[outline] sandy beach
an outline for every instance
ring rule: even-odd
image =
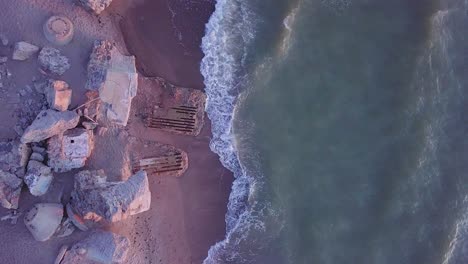
[[[104,169],[114,181],[128,177],[113,156],[123,142],[133,139],[172,145],[187,152],[189,159],[189,168],[182,177],[149,177],[152,198],[150,210],[126,220],[107,227],[116,233],[127,236],[132,243],[127,263],[166,263],[170,264],[201,263],[206,256],[211,245],[223,239],[225,232],[224,218],[233,176],[220,163],[217,156],[208,149],[211,133],[209,120],[205,117],[205,124],[200,134],[196,137],[177,135],[146,128],[138,112],[148,105],[148,96],[156,89],[163,89],[153,81],[153,77],[161,77],[178,86],[203,89],[203,79],[199,70],[199,64],[203,55],[199,47],[205,24],[214,8],[214,3],[195,3],[191,9],[181,4],[170,6],[166,0],[131,1],[115,0],[105,12],[98,16],[90,14],[73,1],[45,0],[0,0],[0,32],[8,37],[10,45],[0,48],[0,56],[10,56],[15,42],[25,40],[41,47],[49,44],[42,34],[42,25],[50,15],[60,14],[67,16],[75,25],[75,37],[71,43],[58,49],[71,60],[71,69],[61,76],[73,88],[72,107],[82,104],[85,98],[86,67],[94,39],[109,39],[114,41],[122,53],[136,56],[137,68],[140,72],[138,92],[133,101],[129,123],[125,129],[109,128],[108,149],[98,149],[87,165],[89,169]],[[0,257],[4,263],[53,263],[60,247],[64,244],[71,244],[86,236],[86,232],[76,231],[67,238],[54,238],[46,242],[36,242],[24,225],[21,217],[16,225],[0,221],[0,230],[2,234]],[[29,98],[34,104],[38,99],[30,95],[22,98],[17,92],[43,75],[38,69],[36,57],[27,62],[8,61],[7,65],[12,74],[11,80],[2,89],[0,100],[0,117],[4,124],[0,128],[0,138],[4,140],[19,138],[14,129],[19,118],[17,114],[27,108]],[[57,198],[51,194],[40,198],[32,197],[25,186],[20,199],[19,211],[24,212],[37,202],[50,202]],[[74,172],[57,175],[55,186],[63,186],[63,199],[68,199]],[[0,216],[7,214],[7,209],[0,208]],[[107,154],[109,162],[104,161]]]

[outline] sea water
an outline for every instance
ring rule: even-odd
[[[202,47],[205,54],[201,67],[204,76],[208,100],[206,110],[212,122],[213,134],[211,149],[219,155],[221,161],[236,177],[228,205],[226,238],[210,248],[205,264],[223,263],[362,264],[395,264],[468,263],[468,120],[467,116],[468,46],[468,2],[460,0],[218,0],[215,11],[207,25]]]

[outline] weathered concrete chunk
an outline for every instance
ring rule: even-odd
[[[31,153],[31,148],[26,144],[21,143],[18,141],[10,141],[8,142],[0,142],[0,169],[6,172],[12,173],[13,174],[20,178],[23,178]]]
[[[65,45],[69,43],[72,39],[74,34],[74,28],[71,20],[66,17],[62,16],[51,16],[46,22],[43,27],[43,31],[45,36],[47,40],[54,44],[59,45]]]
[[[41,203],[35,205],[29,210],[25,213],[24,222],[26,226],[33,236],[37,241],[45,241],[49,239],[53,236],[57,229],[60,225],[63,217],[63,208],[62,204],[45,203]]]
[[[25,131],[21,139],[21,142],[26,143],[35,142],[39,142],[51,137],[62,133],[77,126],[79,121],[79,116],[74,112],[70,111],[58,112],[54,110],[49,109],[41,111],[33,122]]]
[[[102,12],[111,4],[112,0],[79,0],[79,1],[83,7],[88,10],[95,13],[95,14],[99,14]]]
[[[36,46],[26,42],[22,41],[15,44],[15,45],[12,57],[13,60],[17,60],[22,61],[26,60],[39,51],[39,47]]]
[[[88,237],[74,245],[70,250],[66,252],[61,264],[93,263],[111,264],[122,263],[127,263],[126,261],[130,246],[130,241],[126,237],[105,231],[96,230]]]
[[[61,75],[67,70],[71,67],[68,58],[62,55],[61,54],[59,50],[51,47],[44,47],[39,54],[38,60],[40,65],[42,69],[46,71],[54,74]]]
[[[87,89],[99,91],[99,96],[103,104],[101,111],[102,113],[101,119],[112,122],[119,125],[126,126],[129,117],[132,99],[136,96],[138,83],[138,76],[135,65],[135,56],[123,56],[112,43],[108,41],[96,41],[88,66],[88,78],[86,86]]]
[[[11,209],[18,209],[19,200],[21,189],[23,185],[23,181],[12,173],[6,172],[0,169],[0,203],[4,208]]]
[[[31,154],[30,160],[32,160],[37,161],[42,163],[45,159],[45,158],[42,154],[34,152],[34,153]]]
[[[87,159],[91,154],[94,144],[93,135],[92,131],[81,128],[77,128],[67,131],[63,134],[55,136],[49,139],[48,144],[48,158],[49,156],[48,165],[56,172],[64,172],[83,167]]]
[[[48,84],[45,89],[46,98],[50,108],[60,111],[66,111],[68,108],[71,102],[72,91],[67,83],[63,81],[57,80],[49,80]]]
[[[141,171],[131,177],[127,181],[121,182],[115,182],[101,183],[94,186],[80,182],[75,182],[75,188],[72,194],[72,199],[70,202],[70,206],[73,212],[74,217],[78,218],[77,221],[89,227],[92,227],[101,224],[107,224],[123,220],[133,215],[149,210],[151,202],[151,195],[147,175],[145,171]],[[80,178],[76,177],[75,181]]]
[[[53,175],[51,170],[52,169],[40,162],[35,160],[30,160],[28,166],[26,174],[24,180],[29,189],[31,194],[35,196],[40,196],[45,194],[48,190],[51,184],[53,179]]]

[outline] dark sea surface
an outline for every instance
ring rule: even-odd
[[[208,97],[207,112],[213,124],[212,150],[219,154],[223,165],[233,171],[236,176],[228,207],[226,238],[211,248],[205,264],[225,263],[358,264],[436,264],[468,263],[468,113],[466,96],[468,79],[468,1],[457,0],[218,0],[215,12],[208,23],[202,46],[205,55],[201,67]]]

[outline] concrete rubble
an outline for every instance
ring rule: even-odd
[[[63,215],[63,204],[45,203],[41,203],[35,205],[29,210],[25,213],[24,222],[26,226],[33,236],[35,240],[40,241],[46,241],[52,237],[60,225],[62,221]]]
[[[13,53],[12,58],[14,60],[22,61],[26,60],[39,51],[39,47],[23,41],[22,41],[15,44]]]
[[[9,209],[17,209],[18,207],[21,190],[23,183],[22,179],[18,178],[18,177],[11,173],[0,170],[0,203],[4,208]]]
[[[44,47],[40,52],[38,57],[39,63],[41,67],[44,71],[52,73],[57,75],[61,75],[65,73],[71,66],[68,58],[62,55],[59,50],[51,47]]]
[[[51,168],[45,165],[41,162],[34,160],[30,160],[28,164],[27,171],[24,180],[29,189],[31,194],[35,196],[41,196],[45,194],[48,190],[52,182],[53,176]]]
[[[72,199],[67,207],[68,214],[74,223],[77,223],[77,227],[83,230],[103,224],[108,224],[126,219],[131,216],[149,210],[151,202],[151,194],[146,172],[141,171],[130,177],[127,181],[117,182],[105,182],[105,178],[100,173],[82,174],[75,175],[75,187],[71,195]]]
[[[79,121],[79,117],[77,113],[69,111],[58,112],[54,110],[49,109],[41,111],[33,122],[24,132],[21,138],[21,143],[39,142],[49,138],[53,136],[58,135],[64,132],[77,126]]]
[[[96,14],[100,14],[102,12],[111,4],[112,0],[79,0],[80,4],[86,9]]]
[[[112,264],[117,263],[126,263],[128,252],[129,254],[130,243],[129,239],[121,235],[106,231],[95,230],[86,238],[72,246],[64,255],[62,260],[57,262],[63,264],[92,263]],[[63,254],[61,250],[57,259]]]
[[[87,159],[91,154],[94,145],[93,134],[91,130],[87,130],[83,128],[75,128],[58,135],[51,137],[48,141],[48,165],[56,172],[66,172],[78,168],[84,167]]]
[[[45,89],[46,98],[50,108],[60,111],[66,111],[68,108],[71,102],[72,91],[67,83],[63,81],[57,80],[49,80],[47,85]]]
[[[68,236],[72,234],[76,229],[75,225],[73,223],[69,218],[64,218],[62,222],[57,230],[55,234],[56,237],[60,238]]]
[[[119,125],[126,126],[129,118],[132,99],[137,95],[138,77],[135,65],[135,56],[125,56],[120,53],[113,43],[109,41],[96,41],[90,59],[88,66],[88,79],[86,85],[86,89],[99,91],[99,97],[102,102],[101,113],[100,119],[114,123]]]
[[[17,223],[18,219],[18,218],[23,214],[17,211],[19,210],[11,210],[8,214],[0,218],[1,221],[5,221],[10,220],[10,224],[15,225]]]

